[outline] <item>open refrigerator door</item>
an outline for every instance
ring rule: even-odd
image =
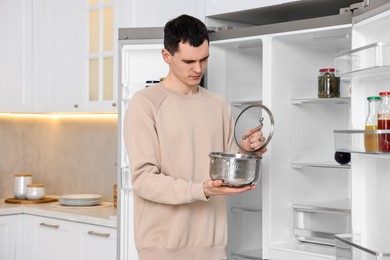
[[[133,260],[138,258],[134,238],[133,209],[133,192],[131,184],[131,175],[129,162],[123,138],[123,122],[128,103],[134,94],[138,91],[158,81],[162,77],[166,75],[168,69],[161,56],[162,44],[162,30],[157,28],[143,29],[119,29],[119,64],[118,68],[119,74],[119,83],[118,132],[118,196],[118,254],[120,260]]]

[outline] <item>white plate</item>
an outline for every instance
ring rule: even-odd
[[[61,205],[74,206],[86,206],[97,205],[101,203],[102,201],[102,195],[92,194],[68,194],[70,195],[65,195],[61,196],[59,200]]]
[[[69,195],[64,195],[60,197],[60,199],[71,200],[97,200],[102,198],[102,195],[94,194],[67,194]]]

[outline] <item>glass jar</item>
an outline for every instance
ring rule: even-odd
[[[333,68],[324,68],[319,70],[320,73],[318,77],[318,97],[321,98],[329,98],[340,97],[340,87],[339,89],[340,78],[335,76],[334,71],[336,70]]]
[[[378,130],[390,130],[390,92],[380,92],[379,95],[381,96],[381,100],[378,113]],[[379,137],[379,148],[381,152],[390,152],[390,134],[380,134]]]
[[[378,128],[378,111],[381,98],[380,96],[369,96],[371,97],[367,97],[368,103],[368,112],[365,124],[365,130],[377,130]],[[368,152],[378,152],[379,150],[379,144],[378,135],[375,133],[365,133],[364,137],[365,151]]]

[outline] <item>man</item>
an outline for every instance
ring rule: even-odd
[[[204,74],[209,56],[209,41],[207,28],[200,20],[184,14],[168,22],[164,29],[164,48],[161,55],[169,67],[168,75],[161,83],[150,87],[136,93],[130,102],[124,121],[124,137],[130,163],[134,193],[134,218],[136,246],[140,260],[171,260],[175,259],[186,260],[192,259],[207,260],[226,259],[227,223],[225,196],[217,196],[239,193],[254,189],[255,185],[237,188],[224,186],[221,180],[209,180],[209,152],[236,152],[240,151],[235,147],[233,134],[234,124],[228,104],[223,98],[199,86],[201,80]],[[248,137],[240,145],[247,150],[258,148],[263,144],[264,138],[257,127],[244,133]],[[257,153],[264,153],[265,149]]]

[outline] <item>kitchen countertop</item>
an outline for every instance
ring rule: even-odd
[[[6,203],[4,198],[0,200],[0,216],[6,215],[25,214],[54,218],[88,224],[97,225],[108,227],[117,228],[117,219],[116,221],[117,212],[116,208],[111,205],[111,206],[95,208],[63,208],[53,207],[53,203],[24,204],[18,204]]]

